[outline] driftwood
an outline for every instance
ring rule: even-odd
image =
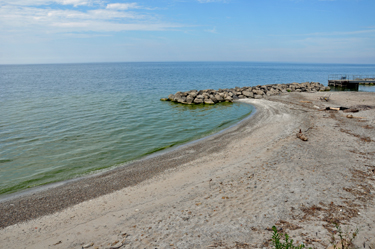
[[[347,108],[349,109],[343,110],[343,112],[354,112],[352,113],[356,112],[359,112],[359,110],[354,108],[349,108],[351,109]]]
[[[302,133],[301,128],[298,134],[297,132],[297,138],[301,139],[303,141],[308,141],[308,138]]]
[[[341,107],[326,107],[325,111],[326,110],[334,110],[338,111],[340,110],[344,112],[358,112],[359,110],[355,108]]]
[[[326,107],[326,110],[334,110],[339,111],[340,109],[341,108],[330,107]]]

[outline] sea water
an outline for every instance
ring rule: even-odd
[[[327,84],[328,74],[374,74],[375,65],[296,64],[280,63],[214,62],[173,62],[158,63],[105,63],[81,64],[17,65],[0,65],[0,194],[10,193],[40,185],[69,179],[128,163],[149,154],[209,135],[232,125],[249,115],[253,110],[253,106],[236,103],[225,103],[214,105],[196,105],[190,106],[160,101],[160,98],[179,91],[227,88],[268,84],[314,81]],[[361,86],[359,90],[374,91],[374,88]]]

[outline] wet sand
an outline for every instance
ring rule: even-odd
[[[364,109],[363,105],[375,106],[375,94],[354,92],[320,93],[293,93],[270,97],[266,100],[240,100],[255,105],[258,111],[250,118],[223,132],[159,156],[149,158],[103,174],[71,182],[55,188],[0,203],[0,234],[1,248],[78,248],[93,243],[92,248],[106,248],[122,246],[121,248],[238,248],[267,248],[272,234],[269,228],[276,225],[289,233],[295,241],[319,248],[326,248],[329,244],[334,221],[345,227],[361,229],[355,244],[367,249],[375,236],[375,207],[374,203],[375,179],[375,109]],[[332,107],[362,105],[362,109],[351,118],[346,118],[347,112],[321,110],[328,106]],[[309,139],[305,142],[297,138],[296,133],[301,129]],[[329,102],[321,101],[318,97],[331,94]]]

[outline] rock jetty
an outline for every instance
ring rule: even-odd
[[[329,91],[331,87],[327,87],[320,83],[316,82],[305,82],[303,83],[277,84],[265,85],[261,85],[250,87],[237,87],[229,89],[223,89],[215,90],[211,89],[203,90],[192,90],[185,92],[178,92],[174,94],[170,94],[167,98],[162,98],[161,101],[171,101],[184,104],[214,104],[222,102],[232,102],[237,99],[250,98],[259,99],[263,98],[267,96],[277,95],[281,93],[294,92],[306,92]]]

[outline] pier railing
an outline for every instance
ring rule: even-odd
[[[328,75],[328,80],[333,80],[350,81],[348,80],[357,81],[375,81],[375,74],[373,75],[357,75],[339,74],[330,74],[332,75]]]

